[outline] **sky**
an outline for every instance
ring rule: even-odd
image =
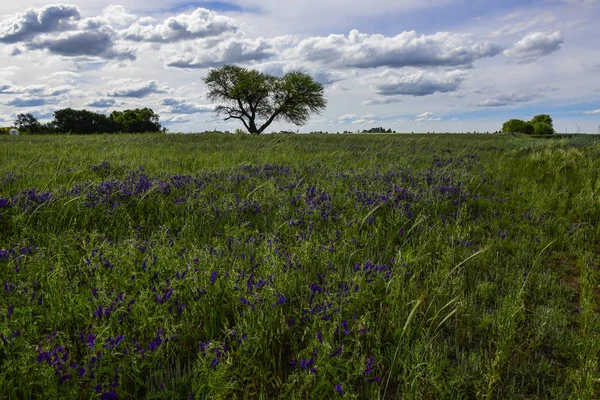
[[[557,132],[600,133],[600,0],[369,0],[304,0],[300,1],[260,0],[187,1],[173,0],[77,0],[67,3],[51,3],[41,0],[3,1],[0,11],[0,126],[10,126],[19,113],[32,113],[42,121],[50,121],[55,110],[68,107],[106,113],[115,110],[151,107],[170,132],[196,132],[216,129],[232,131],[243,126],[236,120],[226,121],[216,115],[202,80],[210,70],[230,63],[279,76],[291,71],[303,71],[324,85],[328,107],[302,127],[276,122],[265,131],[291,130],[341,132],[383,127],[398,132],[493,132],[501,129],[502,123],[512,118],[528,120],[537,114],[550,114]]]

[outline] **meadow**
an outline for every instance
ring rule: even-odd
[[[576,135],[545,138],[501,135],[172,135],[34,136],[0,138],[0,399],[329,399],[594,399],[600,397],[600,136]]]

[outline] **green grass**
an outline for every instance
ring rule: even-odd
[[[116,396],[120,399],[225,398],[486,399],[596,399],[600,393],[600,138],[581,135],[544,138],[491,135],[148,135],[66,136],[0,137],[0,379],[0,399],[84,399]]]

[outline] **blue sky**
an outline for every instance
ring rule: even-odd
[[[147,106],[154,108],[171,131],[191,132],[217,128],[233,130],[239,125],[216,116],[202,81],[211,68],[226,64],[236,64],[279,76],[295,69],[306,72],[325,85],[328,108],[299,130],[355,131],[380,126],[402,132],[480,132],[500,130],[503,121],[512,118],[528,119],[541,112],[552,115],[557,132],[574,132],[578,124],[583,132],[597,133],[600,122],[600,27],[600,0],[483,1],[479,0],[406,0],[394,3],[387,0],[305,0],[301,2],[282,2],[278,0],[186,1],[160,0],[126,0],[111,2],[92,0],[52,3],[41,0],[26,0],[3,5],[0,17],[0,125],[9,126],[19,113],[31,112],[45,120],[56,110],[64,107],[85,108],[99,112]],[[271,130],[299,128],[292,125],[274,124]]]

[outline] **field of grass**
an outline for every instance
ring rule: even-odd
[[[541,138],[483,135],[270,135],[255,137],[230,135],[110,135],[104,136],[0,137],[0,399],[174,399],[315,399],[338,398],[371,399],[594,399],[600,397],[600,137],[588,136]]]

